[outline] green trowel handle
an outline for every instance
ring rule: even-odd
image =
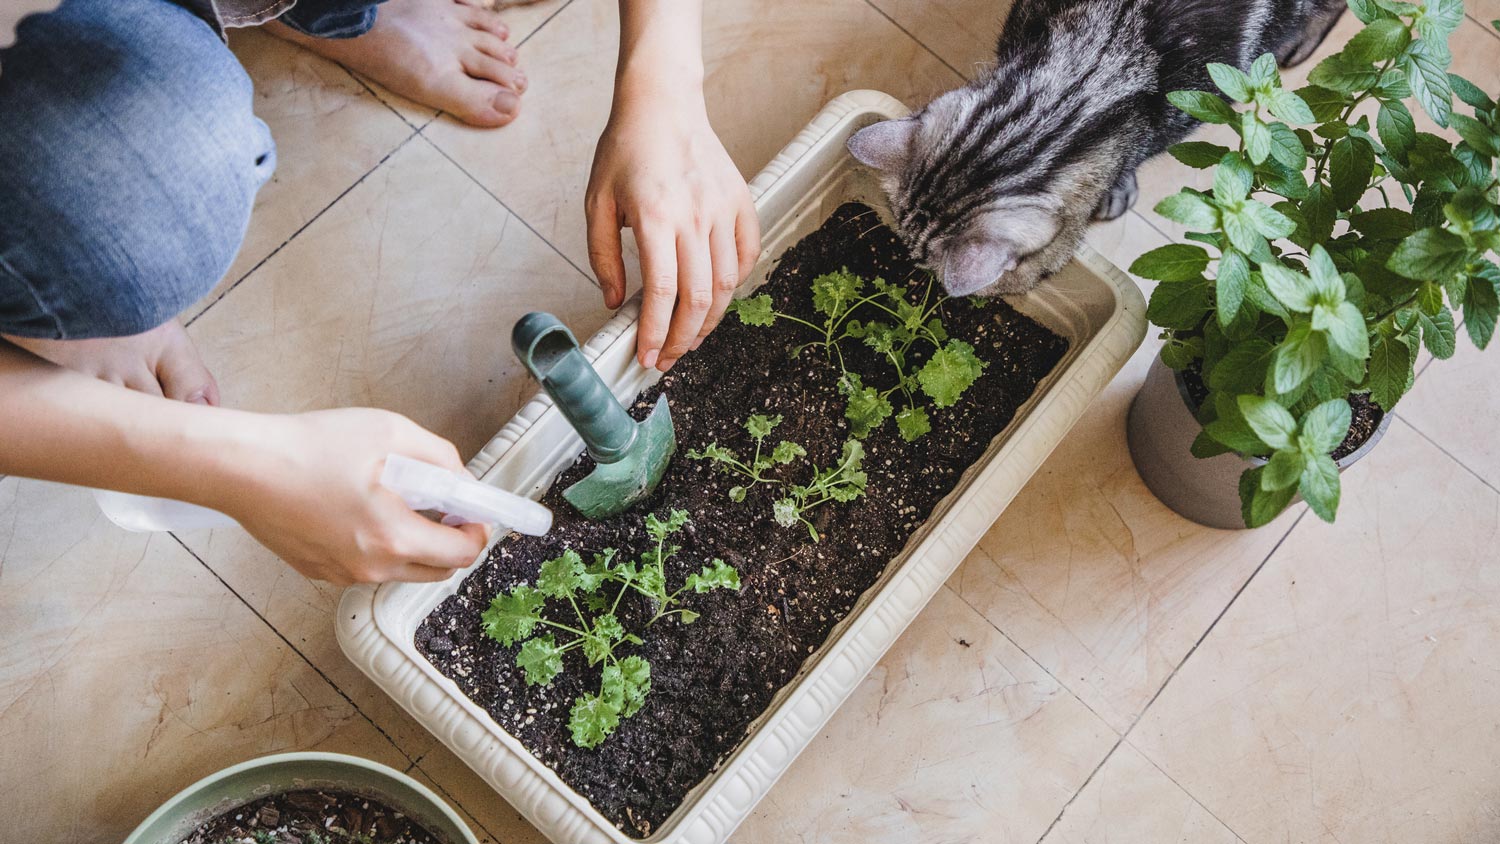
[[[624,456],[637,435],[637,424],[619,403],[584,356],[574,336],[558,318],[546,312],[532,312],[519,320],[513,330],[512,345],[519,359],[538,380],[582,438],[591,456],[599,463],[614,463]]]

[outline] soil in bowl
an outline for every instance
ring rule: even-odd
[[[833,466],[849,433],[837,366],[819,349],[788,353],[812,339],[809,328],[781,318],[769,327],[749,326],[731,314],[704,344],[633,402],[632,413],[642,419],[660,393],[667,394],[680,449],[653,497],[622,515],[596,522],[583,519],[562,498],[561,491],[593,467],[586,455],[559,477],[543,500],[557,516],[548,536],[507,538],[418,628],[414,643],[435,666],[602,814],[631,836],[644,837],[659,829],[690,791],[738,745],[749,727],[872,585],[1066,353],[1067,342],[1000,300],[952,299],[941,307],[948,334],[970,343],[989,366],[955,406],[930,410],[932,431],[914,442],[903,441],[890,420],[864,439],[867,493],[850,503],[827,503],[812,514],[822,541],[814,542],[805,526],[782,527],[772,519],[773,492],[756,485],[742,503],[731,503],[727,491],[739,481],[684,453],[711,443],[753,452],[743,424],[751,413],[783,416],[771,439],[799,442],[815,466]],[[644,516],[685,509],[692,521],[675,539],[684,547],[668,564],[668,582],[674,586],[715,556],[738,568],[742,588],[688,596],[686,605],[702,616],[689,626],[667,618],[651,627],[636,652],[651,664],[651,689],[643,709],[594,750],[573,745],[567,723],[574,698],[597,690],[598,678],[575,649],[551,686],[529,687],[515,664],[516,648],[502,646],[481,632],[480,615],[500,591],[535,579],[540,564],[572,548],[586,556],[611,547],[632,558],[648,548]],[[813,278],[842,268],[924,290],[927,278],[871,209],[851,202],[784,254],[760,293],[770,294],[778,311],[816,322],[809,289]],[[846,366],[880,389],[895,383],[881,357],[865,345],[846,344]],[[653,611],[633,594],[618,609],[626,630],[639,631]],[[779,469],[797,483],[807,463]]]
[[[181,844],[447,844],[446,839],[438,837],[401,813],[373,799],[341,791],[308,789],[282,792],[254,800],[210,819],[182,840]]]

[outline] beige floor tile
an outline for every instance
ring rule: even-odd
[[[1500,18],[1500,0],[1466,0],[1466,9],[1471,16],[1478,21],[1487,25]]]
[[[546,844],[547,839],[528,822],[465,763],[444,746],[439,745],[420,759],[412,775],[437,790],[463,811],[483,844]]]
[[[212,292],[188,311],[187,317],[196,316],[405,140],[414,131],[339,66],[256,29],[237,29],[230,32],[230,46],[254,81],[254,111],[269,126],[277,147],[277,168],[271,180],[259,192],[245,240],[232,267]]]
[[[0,803],[7,841],[116,842],[172,793],[219,768],[266,753],[311,749],[354,753],[403,768],[407,760],[334,689],[169,536],[127,535],[106,522],[83,490],[11,478],[0,483],[0,635],[6,643],[0,669]]]
[[[711,4],[705,14],[706,87],[711,119],[742,173],[754,175],[830,98],[854,88],[881,88],[910,103],[922,102],[961,81],[954,74],[862,0],[807,3],[796,0],[739,0]],[[617,39],[617,13],[615,0],[575,0],[521,49],[531,84],[524,116],[501,132],[477,131],[442,117],[423,132],[581,268],[589,268],[582,206],[594,145],[608,115]],[[766,44],[797,45],[768,50]]]
[[[982,841],[992,844],[1035,842],[1116,741],[1116,734],[947,588],[942,590],[789,770],[734,837],[741,844],[799,841],[834,842]]]
[[[1500,444],[1495,437],[1495,420],[1500,414],[1500,356],[1500,346],[1492,345],[1486,353],[1476,349],[1461,328],[1458,351],[1453,359],[1436,361],[1422,373],[1414,389],[1397,405],[1397,414],[1437,443],[1492,486],[1500,488]]]
[[[953,68],[972,79],[978,66],[993,62],[997,43],[1004,21],[1014,4],[1012,0],[870,0],[874,5]]]
[[[1154,498],[1136,473],[1124,441],[1127,410],[1160,346],[1155,330],[990,530],[949,584],[1114,728],[1125,730],[1289,525],[1288,518],[1256,531],[1227,532],[1201,527],[1176,515]],[[1089,243],[1124,268],[1140,253],[1164,244],[1166,239],[1135,213],[1091,230]]]
[[[1500,709],[1500,571],[1493,551],[1500,540],[1500,495],[1485,486],[1399,420],[1374,452],[1344,475],[1344,498],[1337,526],[1305,518],[1154,703],[1128,740],[1247,842],[1480,842],[1500,836],[1494,795],[1500,771],[1500,730],[1493,713]]]
[[[1067,808],[1058,823],[1042,840],[1042,844],[1233,844],[1241,840],[1130,745],[1122,743]]]
[[[226,405],[263,411],[292,412],[349,405],[382,407],[400,412],[455,442],[465,456],[478,450],[535,390],[508,346],[511,326],[526,311],[543,308],[559,315],[581,336],[588,336],[608,317],[593,286],[420,137],[409,143],[318,221],[197,321],[189,330],[221,383]],[[186,534],[184,540],[412,754],[424,752],[434,740],[344,658],[334,638],[332,616],[340,590],[305,580],[238,529]]]

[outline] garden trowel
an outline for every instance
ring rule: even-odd
[[[581,351],[575,337],[561,321],[547,312],[533,312],[518,320],[511,339],[516,354],[584,440],[588,452],[597,464],[591,473],[563,491],[564,497],[587,518],[598,519],[618,514],[650,495],[662,478],[676,448],[675,431],[665,395],[660,396],[647,419],[637,423],[614,396]]]

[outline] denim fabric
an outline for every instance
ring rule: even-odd
[[[278,18],[281,22],[309,36],[332,39],[352,38],[366,33],[373,25],[377,14],[376,6],[384,0],[297,0],[294,6]]]
[[[57,11],[23,20],[13,46],[0,52],[0,295],[0,333],[37,338],[74,339],[137,334],[166,322],[208,292],[228,269],[242,241],[256,194],[275,166],[275,149],[268,127],[253,115],[251,81],[208,23],[168,0],[67,0]]]

